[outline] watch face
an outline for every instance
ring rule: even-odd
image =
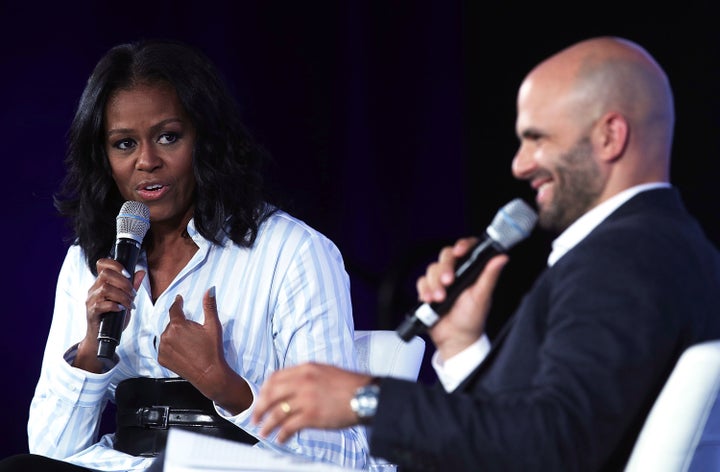
[[[350,403],[351,408],[361,420],[371,418],[374,416],[377,409],[378,398],[379,394],[379,386],[374,384],[360,387],[356,392]]]

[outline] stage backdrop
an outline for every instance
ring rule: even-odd
[[[332,238],[343,253],[352,284],[355,323],[358,329],[394,329],[414,302],[414,280],[443,244],[465,235],[481,233],[499,207],[516,196],[533,199],[526,184],[514,183],[509,168],[518,142],[514,135],[515,92],[526,71],[543,57],[576,40],[598,34],[618,34],[643,43],[666,66],[676,93],[678,122],[673,178],[715,242],[720,242],[717,201],[720,58],[718,29],[706,27],[712,10],[675,4],[672,11],[654,9],[631,18],[594,20],[588,11],[562,22],[542,20],[534,6],[528,13],[491,10],[476,1],[346,1],[108,2],[0,3],[0,51],[1,55],[0,128],[3,132],[3,219],[0,245],[8,256],[4,279],[4,318],[0,346],[4,367],[1,393],[5,410],[0,457],[27,450],[25,424],[53,308],[55,279],[66,250],[64,224],[55,213],[51,200],[62,176],[66,134],[80,94],[97,59],[113,45],[142,38],[174,38],[200,47],[217,63],[233,87],[247,125],[274,158],[267,180],[292,213]],[[541,267],[550,247],[547,235],[536,234],[516,248],[498,287],[490,329],[497,329]],[[435,381],[426,359],[419,381]]]

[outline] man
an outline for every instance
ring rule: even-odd
[[[281,439],[302,428],[339,428],[362,422],[371,424],[371,454],[399,464],[402,470],[484,471],[499,470],[622,470],[647,413],[682,351],[694,343],[720,337],[720,255],[682,204],[678,191],[668,182],[674,123],[674,103],[669,81],[660,66],[641,46],[620,38],[598,37],[577,43],[543,61],[526,76],[518,92],[516,130],[521,143],[511,165],[514,177],[527,181],[536,192],[540,227],[557,234],[547,266],[490,348],[483,331],[493,289],[508,256],[500,255],[490,261],[476,283],[465,290],[448,313],[428,332],[437,348],[433,363],[444,389],[390,378],[377,379],[325,365],[308,364],[274,373],[262,388],[254,410],[254,420],[263,424],[261,435],[279,429]],[[462,238],[452,247],[445,248],[417,284],[420,301],[442,301],[454,277],[454,265],[474,241]],[[370,397],[359,407],[353,396]]]

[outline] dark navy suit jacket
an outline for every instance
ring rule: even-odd
[[[371,429],[371,453],[399,464],[401,471],[478,471],[513,470],[571,471],[622,470],[649,409],[683,350],[694,343],[720,337],[720,254],[685,208],[676,189],[658,189],[642,192],[623,204],[568,253],[541,274],[496,339],[487,358],[455,392],[447,394],[437,385],[429,386],[393,379],[382,379],[379,407]]]

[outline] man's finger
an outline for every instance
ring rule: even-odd
[[[481,275],[478,280],[471,289],[476,297],[489,300],[491,297],[501,273],[509,259],[509,257],[505,254],[501,254],[495,256],[489,260]]]
[[[290,397],[293,391],[297,388],[298,382],[298,378],[296,374],[298,366],[276,371],[267,379],[261,388],[257,398],[252,416],[252,421],[257,424],[265,420],[262,418],[269,414],[276,405],[282,401]]]

